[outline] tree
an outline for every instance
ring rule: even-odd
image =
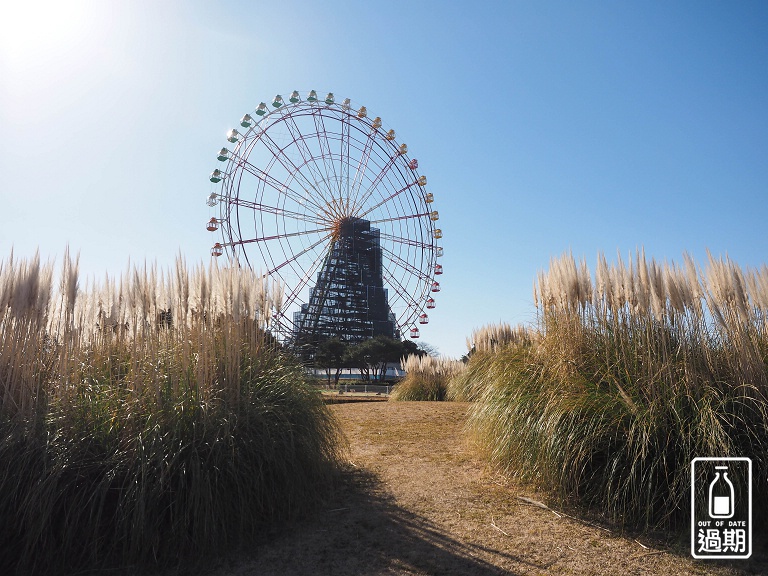
[[[383,335],[379,335],[373,338],[351,346],[348,351],[347,359],[349,365],[359,369],[364,380],[383,380],[389,363],[398,363],[404,356],[413,355],[423,356],[427,353],[419,350],[415,343],[408,341],[403,342]]]
[[[346,366],[347,354],[349,345],[339,338],[335,337],[320,342],[317,348],[315,356],[315,365],[319,368],[325,369],[329,388],[331,385],[331,372],[335,370],[334,379],[334,386],[337,388],[342,368]]]
[[[421,341],[417,346],[424,354],[421,355],[427,355],[433,357],[439,357],[439,352],[438,348],[426,342]]]
[[[371,359],[374,352],[372,344],[373,340],[366,340],[350,346],[347,352],[346,361],[349,366],[359,369],[362,380],[370,380],[371,364]]]
[[[401,357],[413,356],[412,355],[420,357],[427,355],[427,352],[421,349],[418,344],[411,340],[401,342],[403,348]]]
[[[404,347],[405,343],[392,338],[380,337],[380,354],[375,358],[379,361],[378,370],[378,379],[383,380],[386,375],[386,369],[389,364],[398,364],[403,356],[405,351]]]

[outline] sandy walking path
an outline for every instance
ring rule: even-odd
[[[663,575],[704,574],[730,575],[763,573],[765,566],[752,563],[728,565],[693,560],[684,550],[674,553],[667,546],[642,537],[636,539],[589,523],[539,506],[547,498],[530,488],[512,484],[492,472],[467,441],[463,429],[468,405],[459,403],[413,403],[381,402],[340,404],[332,407],[349,439],[351,464],[331,502],[313,518],[298,524],[273,541],[217,570],[215,576],[273,575],[463,575],[496,575],[601,574],[610,575],[653,574]]]

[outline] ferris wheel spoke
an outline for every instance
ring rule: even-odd
[[[264,143],[265,147],[273,156],[276,161],[292,175],[304,181],[308,187],[315,191],[325,204],[330,202],[325,196],[322,191],[318,189],[316,182],[310,181],[307,177],[295,163],[283,153],[278,144],[265,132],[264,132],[260,141]],[[317,205],[319,209],[321,205]]]
[[[432,278],[421,270],[399,256],[390,250],[384,247],[381,247],[382,252],[387,253],[390,261],[391,261],[414,276],[418,277],[421,280],[427,282],[427,281],[431,282]]]
[[[274,274],[279,270],[288,264],[294,262],[300,258],[328,240],[333,236],[331,232],[308,247],[301,251],[295,254],[287,260],[277,266],[266,273],[268,275]],[[281,237],[291,236],[289,235],[285,235]]]
[[[430,212],[426,212],[426,213],[407,215],[375,220],[371,220],[369,221],[371,225],[375,224],[379,224],[387,222],[399,221],[404,220],[424,217],[429,216]]]
[[[239,145],[232,154],[233,159],[235,166],[241,168],[280,194],[284,194],[296,203],[303,205],[308,199],[290,188],[253,164],[248,159],[237,152]],[[233,183],[228,187],[235,191],[237,190]],[[231,198],[237,194],[229,194]],[[309,202],[314,205],[311,201]]]
[[[342,124],[340,133],[333,132],[334,136],[338,137],[341,144],[341,152],[338,158],[339,167],[337,172],[330,141],[328,137],[328,131],[325,125],[325,117],[321,114],[315,115],[315,126],[317,129],[317,137],[320,148],[323,152],[324,159],[326,151],[334,178],[338,184],[338,188],[336,192],[339,201],[343,206],[343,210],[344,214],[350,214],[350,203],[351,199],[345,188],[349,181],[349,148],[350,144],[349,139],[349,122],[346,121],[346,114],[342,115],[341,120]],[[320,138],[321,131],[325,142],[325,148],[323,148],[323,143]],[[345,137],[346,139],[346,154],[347,159],[344,158]],[[344,173],[346,168],[346,176]]]
[[[410,304],[407,295],[410,292],[402,284],[399,279],[385,269],[383,269],[382,272],[383,280],[395,289],[395,293],[402,299],[405,304]],[[410,322],[410,320],[419,310],[418,306],[408,306],[408,308],[414,308],[414,309],[410,316],[406,319],[398,318],[396,319],[398,324],[401,328]]]
[[[368,138],[366,139],[362,153],[358,163],[353,181],[348,193],[348,198],[356,198],[362,183],[373,148],[375,133],[375,129],[373,132],[368,134]]]
[[[329,234],[321,240],[321,241],[326,239],[332,235],[333,228],[322,228],[318,229],[289,233],[279,234],[248,239],[239,240],[228,243],[222,243],[222,246],[232,246],[249,244],[296,237],[314,235],[325,232]],[[316,242],[312,247],[317,246]]]
[[[418,181],[415,181],[396,191],[389,196],[373,206],[369,208],[364,212],[357,217],[363,218],[367,215],[388,202],[407,190],[418,184]]]
[[[327,180],[328,174],[327,167],[323,171],[318,164],[316,156],[312,152],[305,140],[305,138],[297,124],[293,114],[289,114],[284,117],[287,119],[286,126],[294,141],[297,149],[304,163],[307,167],[316,183],[323,180],[323,175]],[[311,165],[314,165],[315,170],[312,170]]]
[[[292,219],[317,225],[322,225],[326,223],[320,219],[307,217],[307,214],[304,214],[287,210],[280,208],[266,205],[262,203],[252,202],[236,198],[229,200],[229,203],[236,206],[248,208],[261,212],[292,218]]]
[[[242,160],[241,166],[245,171],[254,176],[266,185],[273,189],[280,194],[284,195],[299,205],[309,204],[315,207],[320,212],[321,206],[313,201],[309,195],[303,195],[275,179],[246,160]]]
[[[340,186],[344,187],[349,180],[350,147],[351,127],[349,114],[342,114],[341,123],[340,160],[340,174],[341,172]],[[347,210],[349,207],[349,203],[350,197],[347,190]]]
[[[327,133],[323,122],[322,109],[315,109],[308,115],[312,116],[315,127],[314,135],[318,140],[319,155],[313,152],[306,140],[309,135],[302,134],[292,114],[289,118],[290,122],[285,124],[297,144],[297,148],[300,148],[299,141],[305,150],[299,149],[299,153],[313,178],[317,187],[321,181],[326,183],[325,190],[333,200],[337,193],[332,187],[332,182],[336,182],[340,189],[340,183],[336,173]],[[327,205],[333,206],[335,202],[326,202]],[[331,168],[329,171],[329,158]],[[320,117],[320,123],[317,122]]]
[[[293,289],[285,299],[286,307],[292,304],[302,290],[308,283],[311,278],[325,261],[325,257],[321,258],[316,258],[308,269],[304,273]],[[326,237],[319,242],[321,242],[329,239],[331,237]],[[317,244],[311,248],[315,248]]]
[[[361,209],[370,198],[382,180],[391,169],[399,155],[397,152],[392,156],[391,156],[385,165],[376,176],[360,199],[355,198],[354,211]]]
[[[326,175],[329,179],[332,171],[334,180],[338,183],[338,189],[337,191],[340,202],[343,196],[342,183],[337,174],[327,130],[325,124],[324,115],[320,112],[312,114],[315,125],[317,140],[321,151],[321,155],[325,169]],[[345,208],[345,212],[348,208],[349,199],[347,198]],[[330,172],[328,170],[330,164]]]
[[[394,235],[380,232],[380,238],[388,240],[397,243],[424,249],[430,249],[430,250],[434,248],[433,244],[429,244],[422,242],[409,238]]]

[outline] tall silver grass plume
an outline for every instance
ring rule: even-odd
[[[264,300],[265,289],[264,280],[261,275],[257,275],[258,280],[252,284],[252,288],[250,292],[250,308],[252,311],[253,319],[258,320],[260,328],[266,328],[261,325],[263,314],[263,309],[261,304]]]
[[[230,267],[228,271],[230,278],[230,288],[231,292],[230,299],[232,303],[232,316],[235,322],[239,324],[243,316],[243,309],[244,307],[242,289],[243,288],[241,276],[238,269]]]
[[[701,312],[701,301],[704,295],[700,279],[700,273],[690,253],[684,252],[683,256],[686,279],[686,282],[690,290],[691,305],[697,312]]]
[[[190,282],[189,273],[186,260],[180,252],[176,258],[176,297],[179,302],[179,314],[181,318],[185,319],[188,313],[190,304]]]
[[[606,298],[608,311],[618,314],[622,306],[623,300],[623,290],[621,286],[622,281],[620,268],[615,264],[613,264],[608,267],[608,275],[606,287]]]
[[[282,311],[284,294],[284,288],[282,284],[278,283],[273,283],[272,290],[272,305],[276,313],[278,314]]]
[[[651,293],[649,273],[645,251],[642,246],[639,250],[636,250],[635,263],[636,276],[635,287],[635,292],[637,299],[637,307],[636,312],[645,315],[649,313],[651,302]]]
[[[535,280],[534,281],[534,299],[538,306],[541,306],[542,309],[546,307],[548,303],[548,290],[546,281],[546,277],[543,271],[539,271]]]
[[[73,262],[70,254],[69,246],[66,246],[63,258],[60,285],[60,290],[64,303],[64,309],[69,319],[73,316],[78,294],[79,282],[79,266],[80,254],[78,253]]]
[[[563,258],[563,266],[561,269],[561,273],[563,276],[563,282],[567,289],[567,306],[576,307],[581,301],[579,292],[580,284],[575,260],[570,251],[567,256]]]
[[[133,292],[138,304],[138,310],[134,310],[129,314],[135,317],[141,322],[142,328],[148,329],[154,326],[161,311],[162,306],[158,306],[158,302],[162,302],[162,295],[164,287],[164,279],[161,275],[160,281],[153,282],[153,276],[151,270],[151,266],[144,262],[141,268],[134,268],[134,284],[132,287]]]
[[[729,261],[729,265],[735,297],[736,308],[742,319],[746,319],[749,318],[748,304],[748,298],[744,276],[742,269],[737,265],[731,261]]]
[[[245,274],[241,271],[239,275],[239,280],[240,288],[239,288],[241,295],[240,297],[242,309],[242,313],[245,318],[252,319],[253,317],[253,311],[251,305],[251,295],[253,284],[249,281]]]
[[[519,345],[530,344],[532,339],[529,330],[523,326],[518,326],[513,328],[507,323],[501,323],[499,324],[487,325],[473,331],[471,338],[467,343],[470,350],[474,349],[479,352],[490,352],[504,347],[510,345]]]
[[[40,269],[40,263],[39,252],[36,252],[32,262],[22,260],[19,264],[11,268],[11,276],[10,295],[8,304],[8,308],[12,316],[19,320],[23,319],[28,317],[33,305],[36,300],[36,292],[39,281]]]
[[[741,269],[733,263],[727,255],[716,258],[707,249],[708,263],[706,271],[707,288],[711,295],[720,306],[729,306],[742,317],[746,315],[746,305],[747,299]]]
[[[683,313],[685,310],[684,302],[679,285],[678,287],[676,270],[673,265],[664,262],[663,273],[666,292],[668,296],[671,307],[675,312]]]
[[[155,287],[159,284],[157,263],[155,261],[149,269],[149,285]],[[150,304],[150,309],[153,313],[157,313],[158,307],[158,289],[154,289],[149,292]]]
[[[463,362],[446,357],[440,357],[409,355],[401,360],[401,367],[407,373],[417,373],[422,375],[449,378],[463,371],[467,367]]]
[[[612,280],[612,289],[614,297],[614,303],[617,312],[625,307],[625,305],[629,303],[629,293],[625,285],[628,273],[627,269],[620,252],[617,249],[617,259],[613,269]]]
[[[707,252],[708,260],[705,272],[705,279],[707,292],[712,299],[719,304],[731,302],[734,298],[731,292],[732,287],[728,275],[726,264],[720,259],[716,259],[708,249]]]
[[[208,270],[202,269],[202,265],[198,265],[196,277],[196,302],[197,312],[201,320],[205,317],[205,313],[210,307],[210,273],[211,269],[209,266]]]
[[[663,274],[661,270],[654,260],[651,260],[648,270],[649,272],[649,282],[651,290],[651,307],[655,318],[660,321],[664,318],[664,314],[666,310],[666,298],[664,289]]]
[[[750,282],[749,291],[749,297],[752,304],[755,308],[764,314],[768,311],[768,267],[764,264],[758,269],[749,271]]]
[[[623,284],[624,285],[625,297],[630,312],[637,308],[638,298],[635,289],[636,284],[635,279],[636,274],[633,261],[631,256],[627,259],[627,263],[625,269]]]
[[[756,271],[748,267],[743,273],[746,292],[750,308],[756,310],[761,310],[759,299],[758,286],[758,277]]]
[[[578,275],[579,281],[579,302],[582,307],[585,307],[592,302],[592,296],[593,288],[591,275],[585,258],[582,257],[579,263]]]
[[[768,266],[762,265],[760,269],[757,273],[758,283],[758,290],[760,306],[760,309],[764,311],[768,311]]]
[[[610,274],[605,255],[600,251],[597,256],[597,261],[595,277],[595,290],[593,300],[593,304],[597,307],[598,303],[603,303],[607,304],[610,297],[609,292],[610,278]]]

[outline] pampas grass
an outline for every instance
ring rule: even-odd
[[[443,357],[439,357],[410,355],[402,360],[401,365],[406,374],[405,378],[394,387],[390,399],[397,401],[441,401],[446,399],[446,393],[449,380],[464,370],[465,366],[463,362],[458,361]]]
[[[613,521],[644,527],[685,526],[691,460],[697,456],[752,456],[758,478],[768,475],[768,372],[765,361],[767,356],[768,268],[743,270],[729,259],[710,256],[702,269],[686,254],[681,265],[651,260],[639,249],[631,259],[611,264],[599,254],[593,278],[584,261],[576,261],[569,253],[551,262],[548,271],[539,274],[534,289],[538,320],[529,339],[472,355],[467,371],[452,381],[451,388],[474,402],[470,424],[492,460],[511,475],[538,482],[593,507]]]
[[[489,382],[488,376],[485,372],[484,363],[480,358],[486,358],[492,363],[494,358],[498,357],[503,350],[528,348],[537,340],[538,336],[536,332],[525,326],[512,326],[506,323],[487,325],[473,331],[471,337],[467,338],[468,356],[470,360],[463,370],[452,376],[447,385],[446,395],[447,399],[455,401],[476,401]]]
[[[53,281],[53,264],[14,259],[13,254],[0,264],[0,501],[0,569],[22,573],[44,573],[112,566],[191,563],[260,535],[271,523],[302,514],[316,504],[331,477],[341,450],[340,432],[317,394],[304,384],[302,369],[280,350],[268,333],[272,305],[281,301],[259,277],[243,269],[197,266],[190,270],[181,257],[170,271],[147,265],[129,267],[124,274],[80,287],[77,259],[65,253],[58,283]]]
[[[470,354],[479,353],[492,352],[510,345],[525,345],[530,344],[535,335],[524,326],[519,326],[513,327],[507,323],[501,323],[499,324],[487,325],[473,331],[471,337],[467,339],[467,347]]]

